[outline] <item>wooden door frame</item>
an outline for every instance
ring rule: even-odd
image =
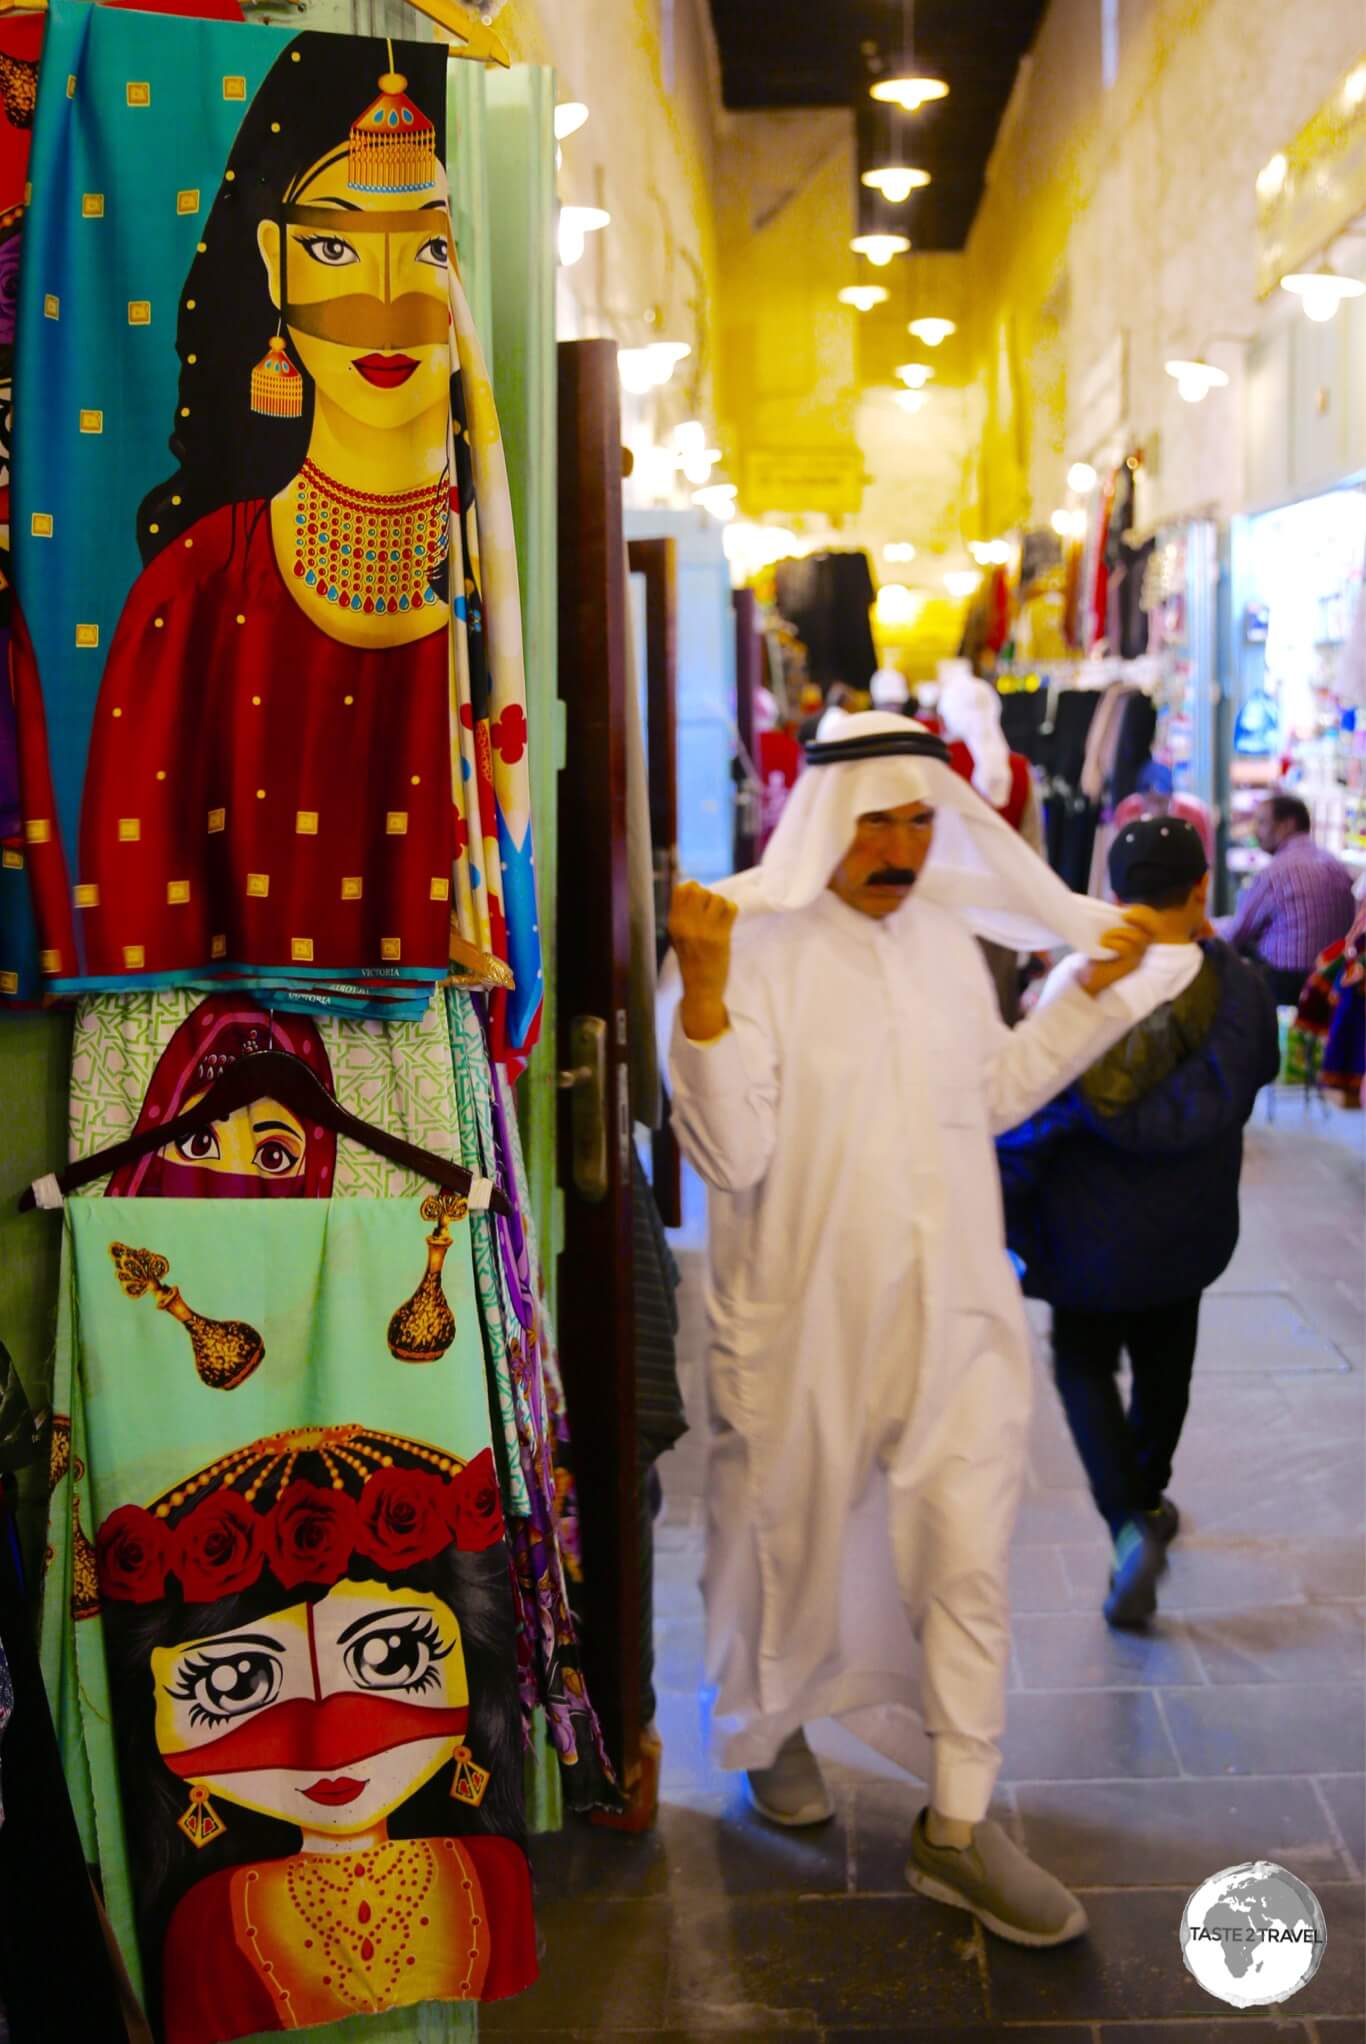
[[[677,877],[677,547],[674,538],[631,539],[627,544],[628,569],[643,576],[645,584],[647,754],[651,837],[656,883],[657,938],[660,958],[668,946],[664,917]],[[651,1182],[656,1202],[665,1226],[679,1227],[682,1220],[681,1157],[669,1117],[666,1095],[664,1120],[651,1139]]]
[[[739,770],[748,777],[747,759],[758,774],[755,726],[755,695],[763,677],[758,599],[752,589],[740,588],[733,595],[736,653],[736,722],[740,745]],[[754,830],[745,832],[741,827],[744,808],[739,799],[740,782],[737,778],[737,797],[734,836],[734,861],[737,872],[755,865],[758,855],[760,816],[756,811]]]
[[[627,576],[623,524],[620,401],[615,342],[587,339],[558,345],[558,606],[559,692],[566,705],[566,758],[559,786],[558,1004],[560,1068],[573,1067],[569,1036],[575,1016],[598,1015],[607,1023],[608,1188],[605,1199],[590,1203],[573,1186],[567,1094],[559,1142],[566,1250],[558,1274],[560,1354],[574,1453],[584,1557],[584,1579],[579,1604],[585,1674],[610,1755],[628,1785],[638,1771],[642,1728],[640,1554],[627,1043],[629,941],[626,778]]]

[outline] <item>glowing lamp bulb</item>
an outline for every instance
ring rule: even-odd
[[[582,128],[589,118],[589,109],[584,103],[571,101],[558,104],[554,111],[554,134],[557,142],[562,142]]]
[[[942,318],[921,318],[911,322],[908,329],[912,336],[931,348],[936,348],[957,331],[954,321]]]
[[[570,267],[577,263],[585,253],[587,234],[600,231],[610,224],[610,214],[603,209],[590,207],[562,206],[559,213],[558,232],[558,250],[560,265]]]
[[[890,294],[884,287],[871,285],[845,287],[838,294],[839,302],[852,307],[861,313],[869,311],[886,301]]]
[[[909,563],[915,560],[917,551],[913,543],[905,541],[887,543],[882,550],[884,560],[890,563]]]
[[[913,415],[922,410],[928,402],[928,392],[917,389],[902,389],[893,393],[895,402],[903,411]]]
[[[1340,305],[1346,300],[1366,294],[1366,283],[1342,275],[1326,267],[1316,272],[1287,275],[1281,279],[1281,288],[1299,297],[1306,317],[1317,323],[1326,323],[1334,318]]]
[[[925,76],[900,76],[878,81],[870,87],[870,95],[875,101],[897,105],[906,113],[914,113],[923,106],[948,96],[949,86],[942,79]]]
[[[891,233],[869,233],[855,236],[849,245],[853,251],[864,256],[876,267],[886,267],[895,256],[909,251],[911,244],[907,237]]]
[[[931,182],[929,173],[919,169],[891,165],[868,170],[862,174],[861,181],[865,187],[878,191],[887,203],[902,204],[914,190],[922,188]]]
[[[1072,464],[1068,471],[1067,482],[1069,489],[1078,495],[1088,495],[1095,487],[1098,479],[1096,470],[1091,464],[1084,462],[1077,462]]]
[[[901,382],[911,391],[921,390],[933,379],[934,371],[930,365],[918,363],[908,363],[897,366],[895,373]]]

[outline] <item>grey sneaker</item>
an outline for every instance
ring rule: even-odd
[[[1167,1541],[1145,1515],[1140,1519],[1130,1520],[1121,1530],[1115,1544],[1115,1563],[1110,1582],[1110,1590],[1103,1607],[1105,1618],[1112,1627],[1120,1629],[1142,1627],[1157,1611],[1157,1583],[1168,1567]]]
[[[1171,1499],[1163,1494],[1157,1506],[1144,1515],[1164,1544],[1169,1544],[1179,1533],[1181,1522],[1179,1509]]]
[[[991,1932],[1017,1945],[1042,1948],[1059,1945],[1082,1936],[1088,1929],[1088,1919],[1080,1901],[1015,1845],[994,1820],[985,1820],[975,1826],[971,1845],[961,1850],[936,1847],[928,1840],[923,1809],[916,1819],[905,1876],[913,1889],[930,1898],[973,1913]]]
[[[827,1822],[835,1812],[817,1763],[800,1728],[786,1740],[769,1768],[747,1771],[749,1796],[758,1813],[772,1823],[794,1829]]]

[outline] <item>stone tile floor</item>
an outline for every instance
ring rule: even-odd
[[[961,1914],[909,1894],[901,1870],[920,1791],[831,1726],[814,1730],[839,1806],[831,1825],[795,1836],[764,1827],[707,1757],[699,1721],[701,1443],[693,1435],[666,1459],[657,1569],[659,1723],[665,1746],[661,1817],[654,1833],[634,1841],[579,1826],[534,1848],[544,1949],[542,1985],[528,1997],[482,2015],[487,2034],[684,2044],[753,2038],[757,2044],[981,2044],[1215,2044],[1363,2044],[1366,2034],[1362,1875],[1366,1870],[1366,1716],[1363,1711],[1366,1215],[1361,1122],[1281,1102],[1274,1126],[1260,1114],[1249,1138],[1242,1247],[1206,1312],[1192,1407],[1173,1486],[1187,1520],[1148,1636],[1113,1636],[1099,1615],[1108,1551],[1050,1386],[1041,1370],[1030,1479],[1013,1552],[1013,1690],[997,1812],[1027,1847],[1085,1895],[1091,1935],[1066,1951],[1034,1953],[1003,1945]],[[1239,2014],[1209,2000],[1182,1967],[1176,1928],[1189,1889],[1219,1867],[1264,1856],[1308,1879],[1325,1907],[1330,1941],[1318,1976],[1287,2008]],[[697,1235],[682,1239],[685,1389],[694,1390],[701,1346]]]

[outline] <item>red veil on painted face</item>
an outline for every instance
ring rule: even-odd
[[[328,1198],[335,1179],[336,1135],[281,1103],[267,1098],[238,1110],[209,1130],[115,1170],[107,1189],[110,1196],[254,1198],[267,1197]],[[330,1062],[315,1024],[306,1017],[269,1011],[240,995],[224,994],[206,998],[179,1026],[159,1059],[136,1122],[136,1134],[173,1120],[193,1105],[223,1073],[244,1056],[268,1050],[282,1050],[303,1060],[335,1098]]]

